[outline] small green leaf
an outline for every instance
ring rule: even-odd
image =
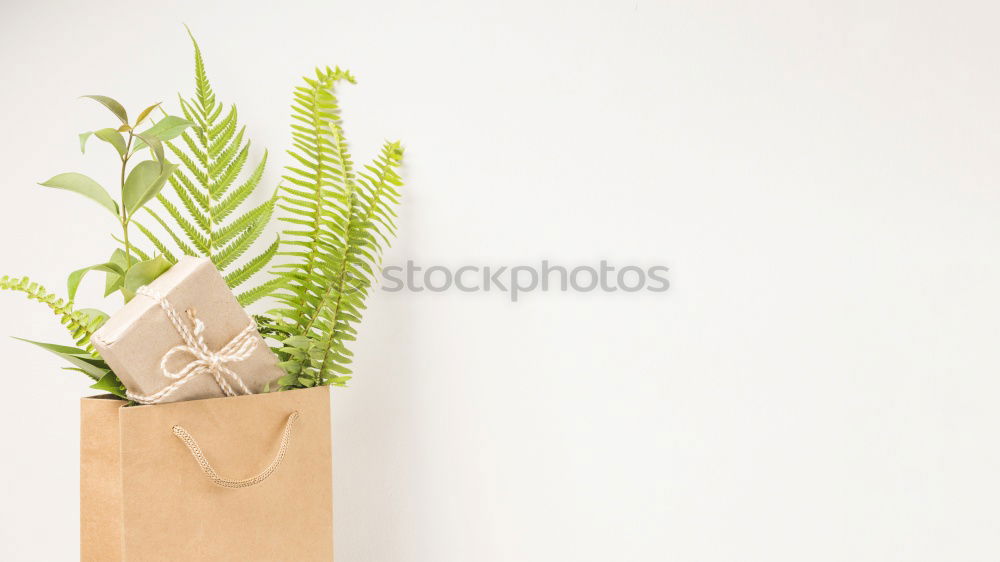
[[[110,128],[105,128],[93,132],[100,139],[112,145],[121,156],[125,155],[127,150],[126,143],[122,135],[116,129]]]
[[[291,361],[284,361],[279,363],[279,366],[283,369],[290,375],[298,375],[301,371],[301,363],[295,361],[289,360]]]
[[[21,338],[13,338],[36,345],[61,357],[83,371],[89,376],[95,380],[100,380],[109,369],[105,363],[99,359],[96,359],[83,349],[60,345],[34,341]]]
[[[168,115],[157,122],[150,128],[141,133],[142,136],[153,136],[162,141],[168,141],[180,135],[185,129],[194,125],[194,123],[180,117]],[[146,147],[146,143],[141,141],[136,143],[134,152]]]
[[[121,276],[124,275],[124,269],[115,263],[107,262],[86,267],[75,271],[70,274],[67,280],[69,300],[74,301],[80,283],[86,274],[91,271],[103,271]]]
[[[310,359],[315,362],[321,362],[325,354],[326,356],[326,350],[318,346],[312,346],[306,351]]]
[[[114,250],[111,257],[109,258],[109,262],[113,263],[119,267],[124,270],[129,266],[125,252],[119,248]]]
[[[107,272],[105,278],[105,296],[108,296],[123,287],[124,281],[124,273],[120,274]],[[113,253],[109,260],[112,263],[123,272],[129,268],[131,264],[127,261],[125,252],[118,247]],[[137,261],[133,256],[133,264]]]
[[[77,312],[85,315],[92,320],[99,320],[100,324],[98,325],[102,325],[109,319],[109,314],[98,309],[92,308],[86,308],[84,309],[78,309]]]
[[[332,364],[327,367],[332,371],[343,374],[349,374],[352,372],[349,368],[342,365]]]
[[[85,148],[87,141],[92,134],[114,146],[120,156],[124,156],[127,149],[125,140],[119,132],[113,128],[106,128],[98,130],[79,134],[80,142],[81,152],[85,152]]]
[[[160,106],[162,102],[157,103],[152,105],[143,110],[137,118],[133,127],[137,127],[156,107]]]
[[[301,349],[308,349],[312,345],[312,341],[307,337],[303,335],[295,335],[283,340],[284,344],[291,347]]]
[[[140,209],[144,204],[157,195],[169,178],[177,168],[176,164],[166,163],[162,165],[155,161],[148,160],[139,163],[130,173],[127,177],[123,191],[123,202],[126,212],[130,216]]]
[[[113,372],[109,371],[90,387],[97,390],[102,390],[127,400],[126,390],[124,386],[118,378]]]
[[[168,260],[162,256],[156,256],[155,258],[135,264],[129,269],[125,275],[124,288],[126,295],[126,300],[131,300],[137,290],[141,287],[150,283],[170,268],[172,264]]]
[[[79,193],[97,202],[107,209],[116,216],[118,215],[118,208],[117,204],[100,184],[87,176],[77,173],[71,172],[57,175],[44,182],[39,184],[43,186],[67,190]]]
[[[79,134],[79,138],[81,153],[85,153],[85,147],[88,139],[93,133],[93,131],[87,131]]]
[[[97,101],[103,105],[118,117],[124,125],[128,125],[128,119],[127,114],[123,106],[118,102],[110,97],[99,95],[84,95],[83,98],[89,98]]]
[[[138,138],[143,142],[150,147],[155,160],[160,163],[162,168],[164,161],[164,150],[161,141],[156,137],[143,132],[135,135]]]

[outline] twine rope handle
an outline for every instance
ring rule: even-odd
[[[187,311],[192,328],[182,320],[178,312],[164,296],[143,286],[135,293],[151,298],[160,305],[183,342],[167,351],[161,359],[160,366],[161,374],[175,381],[151,395],[142,395],[127,391],[126,394],[129,399],[142,404],[155,404],[161,402],[190,380],[202,374],[210,374],[226,396],[247,395],[252,394],[240,376],[225,364],[247,360],[257,347],[259,339],[256,335],[256,325],[253,320],[238,334],[217,351],[211,351],[204,339],[205,323],[191,310]],[[175,354],[187,354],[194,357],[181,370],[175,371],[169,370],[168,363]]]
[[[221,487],[235,489],[251,487],[264,481],[275,472],[285,456],[290,442],[292,429],[295,423],[300,417],[299,411],[293,411],[287,419],[282,435],[278,452],[270,464],[261,472],[255,476],[241,480],[235,480],[223,478],[218,474],[208,461],[194,437],[179,425],[172,426],[173,433],[185,444],[204,473],[213,483]]]

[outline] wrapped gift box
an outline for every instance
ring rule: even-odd
[[[140,403],[163,403],[261,392],[266,384],[282,376],[284,372],[277,364],[278,360],[257,331],[252,319],[240,305],[211,261],[205,258],[184,257],[174,266],[145,287],[95,333],[91,342],[129,391],[129,397]]]

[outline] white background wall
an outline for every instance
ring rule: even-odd
[[[103,108],[75,97],[88,92],[114,95],[133,108],[193,91],[191,52],[182,21],[198,34],[219,99],[237,103],[257,148],[272,150],[267,185],[276,185],[285,156],[290,88],[315,65],[346,65],[360,79],[341,96],[356,157],[367,160],[385,137],[407,143],[406,194],[399,241],[386,258],[391,263],[510,265],[548,259],[566,264],[667,264],[673,286],[666,295],[533,293],[514,305],[501,293],[376,293],[358,341],[355,384],[333,398],[337,559],[345,562],[753,561],[985,561],[1000,558],[1000,410],[1000,358],[998,354],[1000,203],[997,8],[989,2],[496,2],[40,2],[4,0],[0,9],[0,160],[3,172],[0,271],[31,276],[62,293],[67,272],[104,259],[115,223],[85,200],[34,185],[59,171],[80,170],[113,183],[105,146],[80,156],[75,134],[108,123]],[[3,377],[0,559],[70,560],[77,556],[78,397],[88,393],[82,374],[61,372],[58,360],[17,341],[2,339]],[[1,333],[51,341],[67,340],[40,305],[3,293]],[[99,305],[95,280],[80,299]]]

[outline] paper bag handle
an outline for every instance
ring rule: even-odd
[[[182,427],[178,425],[172,426],[173,433],[186,445],[206,476],[216,485],[227,488],[247,488],[263,482],[278,468],[286,453],[289,444],[294,423],[300,416],[299,411],[293,411],[287,419],[283,432],[277,454],[270,464],[258,475],[242,480],[234,480],[222,478],[212,467],[194,438]]]

